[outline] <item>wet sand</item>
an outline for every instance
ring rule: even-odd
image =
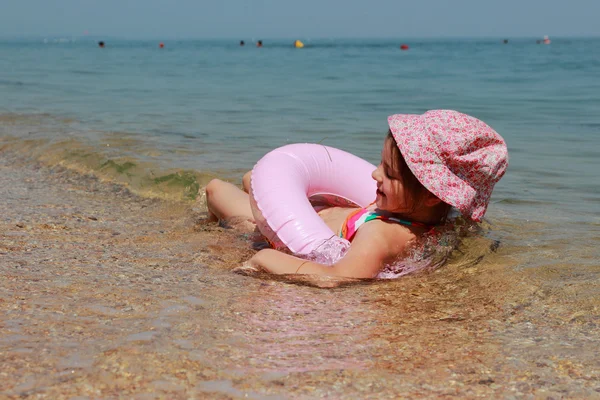
[[[94,398],[173,399],[204,398],[224,399],[367,398],[600,398],[600,336],[597,300],[588,298],[598,293],[598,282],[579,282],[572,268],[563,285],[549,284],[563,272],[546,269],[544,273],[520,270],[509,249],[474,243],[459,250],[449,265],[435,272],[387,282],[366,282],[325,289],[310,284],[260,276],[246,276],[230,272],[252,254],[248,241],[231,230],[199,222],[202,210],[189,203],[173,203],[136,197],[125,188],[62,169],[34,165],[17,156],[0,152],[0,383],[0,398],[90,399]]]

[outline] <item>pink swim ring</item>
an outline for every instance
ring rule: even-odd
[[[376,167],[363,159],[342,150],[318,144],[304,144],[285,145],[268,153],[256,163],[252,171],[251,178],[250,202],[255,220],[260,231],[271,243],[275,248],[286,247],[295,254],[308,255],[317,251],[322,245],[344,241],[348,242],[336,236],[319,216],[310,201],[325,198],[337,205],[366,207],[376,199],[376,183],[371,176]]]

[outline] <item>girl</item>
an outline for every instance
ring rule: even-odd
[[[381,154],[381,162],[371,176],[377,183],[376,201],[365,209],[333,207],[320,211],[319,215],[332,230],[351,242],[351,247],[341,260],[330,266],[323,265],[271,249],[261,250],[249,260],[250,266],[278,274],[312,274],[358,278],[374,278],[388,264],[407,256],[421,241],[425,234],[444,222],[452,206],[466,218],[479,223],[485,212],[495,183],[503,176],[508,164],[507,147],[502,137],[486,124],[476,118],[450,110],[433,110],[420,115],[398,114],[388,117],[389,130]],[[211,181],[206,188],[207,204],[212,220],[240,217],[253,222],[253,217],[249,202],[249,173],[243,178],[244,192],[231,184],[218,180]]]

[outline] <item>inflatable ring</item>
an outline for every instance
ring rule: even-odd
[[[268,153],[256,163],[252,171],[251,178],[250,203],[255,220],[260,231],[271,243],[276,248],[286,247],[295,254],[307,255],[312,253],[325,243],[346,240],[337,237],[319,216],[310,201],[324,200],[331,205],[353,207],[366,207],[375,200],[377,183],[370,177],[376,167],[368,162],[347,152],[334,148],[318,144],[291,144],[276,149]]]

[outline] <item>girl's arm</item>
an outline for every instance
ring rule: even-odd
[[[374,278],[383,267],[385,261],[401,253],[410,236],[408,232],[405,238],[398,237],[397,232],[392,243],[386,233],[390,233],[386,226],[378,224],[379,221],[374,221],[357,233],[353,241],[350,249],[342,259],[333,265],[329,266],[305,260],[271,249],[265,249],[260,251],[251,258],[250,263],[253,267],[260,268],[275,274],[307,274],[362,278]]]

